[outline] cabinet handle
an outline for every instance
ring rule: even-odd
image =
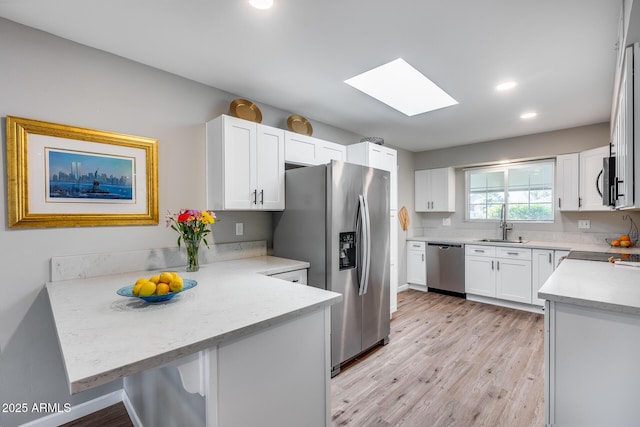
[[[496,261],[497,268],[496,268],[499,272],[499,261]]]
[[[299,279],[295,279],[291,281],[294,283],[298,283],[299,281]]]
[[[494,270],[494,262],[492,259],[491,264],[491,269]]]
[[[483,253],[486,251],[484,250],[474,249],[474,252],[479,253]]]
[[[517,252],[507,252],[508,255],[513,255],[518,256],[521,255]]]
[[[558,198],[558,208],[561,208],[561,198]]]
[[[578,207],[581,207],[581,204],[582,200],[580,196],[578,199]]]
[[[549,253],[549,262],[551,265],[552,261],[552,255],[550,251]]]
[[[264,189],[261,189],[260,193],[261,197],[261,201],[259,202],[262,204],[264,204]]]
[[[253,204],[256,205],[257,205],[257,190],[256,188],[253,192]]]
[[[422,262],[424,262],[425,261],[424,254],[422,254]]]

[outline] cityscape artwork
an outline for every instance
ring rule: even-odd
[[[84,200],[90,199],[96,201],[133,201],[134,196],[133,185],[133,178],[135,170],[134,159],[130,158],[47,148],[46,153],[48,183],[47,196],[48,200],[58,202]]]

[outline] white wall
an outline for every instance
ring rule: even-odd
[[[0,159],[6,171],[6,115],[157,138],[159,142],[159,205],[161,220],[157,226],[90,227],[49,229],[8,229],[6,214],[6,173],[0,174],[0,213],[3,225],[0,232],[0,402],[29,403],[78,403],[122,386],[120,382],[74,396],[69,395],[62,361],[44,284],[50,278],[50,256],[169,247],[176,246],[176,233],[166,228],[163,218],[167,210],[176,211],[182,208],[205,208],[204,157],[205,122],[228,111],[229,102],[242,94],[234,95],[31,29],[0,18],[0,107],[2,147]],[[271,239],[271,213],[221,213],[212,233],[215,242]],[[360,136],[313,121],[314,136],[345,144],[359,141]],[[264,105],[255,100],[262,110],[265,124],[282,127],[290,113]],[[0,426],[11,427],[46,414],[0,413]],[[244,237],[235,237],[235,222],[244,222]],[[146,324],[132,326],[132,330],[143,335]]]

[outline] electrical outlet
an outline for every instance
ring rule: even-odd
[[[579,220],[578,223],[578,228],[581,229],[590,229],[590,220]]]
[[[236,223],[236,236],[242,236],[243,234],[243,223]]]
[[[445,226],[451,226],[451,218],[447,217],[448,218],[443,218],[442,221],[442,225]]]

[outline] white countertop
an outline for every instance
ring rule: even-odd
[[[200,265],[200,271],[191,273],[176,269],[183,278],[197,280],[197,286],[178,295],[166,302],[150,304],[138,299],[119,296],[115,293],[121,287],[133,284],[140,277],[150,277],[155,271],[145,271],[46,283],[70,388],[72,394],[151,368],[157,367],[185,356],[235,338],[264,329],[333,304],[343,299],[340,294],[265,276],[309,267],[309,263],[266,256]]]
[[[613,311],[636,314],[640,314],[640,267],[632,267],[605,262],[564,259],[539,291],[538,296],[543,299]]]

